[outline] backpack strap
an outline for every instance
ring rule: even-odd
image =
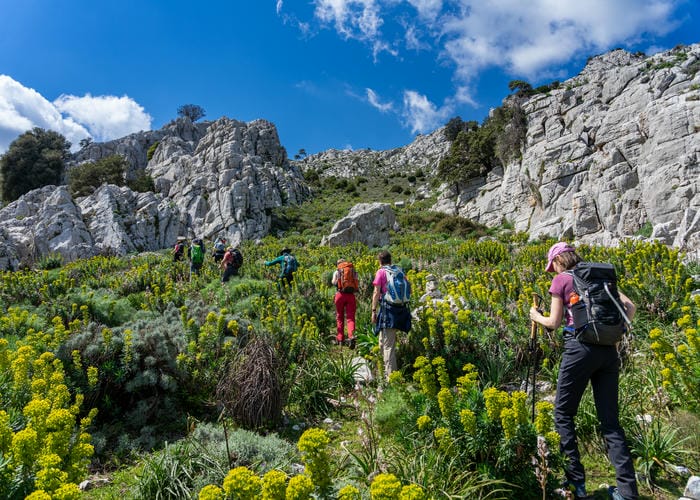
[[[619,311],[625,322],[630,330],[632,325],[630,320],[627,315],[626,312],[619,302],[615,299],[613,295],[610,291],[607,283],[608,282],[604,283],[604,288],[606,292],[610,298],[613,303]]]

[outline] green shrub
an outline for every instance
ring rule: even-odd
[[[637,232],[637,235],[642,237],[647,238],[651,237],[653,230],[653,225],[650,221],[646,221]]]
[[[11,142],[6,152],[0,156],[0,190],[3,202],[8,203],[17,199],[24,194],[34,189],[53,184],[59,185],[65,168],[64,161],[68,158],[71,144],[65,137],[56,132],[36,127],[24,133]]]
[[[139,170],[136,174],[135,178],[128,180],[126,184],[130,188],[134,191],[141,192],[155,192],[155,184],[154,180],[151,175],[144,170]]]
[[[143,466],[136,485],[136,493],[139,498],[156,498],[178,500],[184,498],[193,498],[198,491],[207,484],[220,483],[228,471],[228,463],[220,457],[212,456],[208,449],[199,445],[196,441],[189,439],[172,444],[166,443],[164,449],[144,458]]]
[[[58,252],[53,252],[46,255],[42,256],[39,260],[37,264],[37,268],[45,270],[49,270],[59,268],[63,265],[63,256]]]
[[[105,429],[105,439],[113,445],[122,433],[138,434],[144,427],[154,426],[159,430],[177,427],[184,429],[184,410],[185,398],[196,402],[196,394],[188,380],[189,374],[181,370],[177,363],[178,355],[185,350],[185,334],[176,308],[166,310],[163,315],[148,321],[138,320],[111,330],[92,323],[83,328],[81,332],[70,336],[59,352],[60,359],[73,368],[68,372],[73,385],[100,409],[98,416],[99,422],[111,422],[111,426]],[[89,367],[98,367],[98,379],[95,385],[90,383],[86,372]],[[81,368],[73,365],[73,351],[80,354]],[[197,412],[196,406],[190,406],[189,412]],[[185,387],[193,393],[182,392]]]
[[[147,151],[147,161],[150,161],[159,145],[159,141],[157,141],[149,147]]]
[[[518,104],[512,103],[494,109],[481,126],[472,126],[460,129],[451,144],[448,154],[440,160],[438,167],[438,177],[448,182],[466,182],[471,179],[485,175],[495,167],[506,163],[520,154],[520,149],[524,143],[527,127],[525,113]]]
[[[68,175],[69,179],[69,186],[71,193],[74,197],[91,195],[99,186],[105,183],[121,186],[125,184],[124,176],[128,163],[125,158],[119,155],[111,155],[91,163],[84,163],[71,168]]]

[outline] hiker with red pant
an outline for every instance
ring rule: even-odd
[[[354,336],[355,326],[356,300],[355,294],[359,288],[359,284],[357,274],[352,263],[340,258],[337,262],[337,268],[332,277],[332,284],[337,287],[337,291],[334,297],[334,301],[336,309],[336,320],[337,328],[336,343],[341,346],[344,342],[344,328],[345,318],[347,318],[348,345],[353,349],[355,345],[355,340]]]

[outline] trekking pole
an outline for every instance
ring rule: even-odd
[[[532,368],[532,420],[534,423],[535,415],[536,393],[536,381],[537,359],[537,332],[538,324],[533,320],[531,323],[531,328],[529,346],[528,350],[530,357],[530,364],[528,365],[528,369],[526,383],[526,394],[527,394],[530,372],[530,365]],[[539,305],[538,302],[539,295],[533,292],[532,297],[533,297],[533,301],[532,305],[537,309]]]

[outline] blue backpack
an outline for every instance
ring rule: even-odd
[[[392,305],[406,305],[409,303],[411,294],[411,288],[402,269],[395,265],[387,265],[382,267],[386,271],[387,284],[386,291],[383,297],[383,300]]]
[[[298,269],[299,265],[297,259],[293,255],[289,254],[285,254],[284,259],[285,266],[284,267],[284,275],[289,275],[294,273]]]

